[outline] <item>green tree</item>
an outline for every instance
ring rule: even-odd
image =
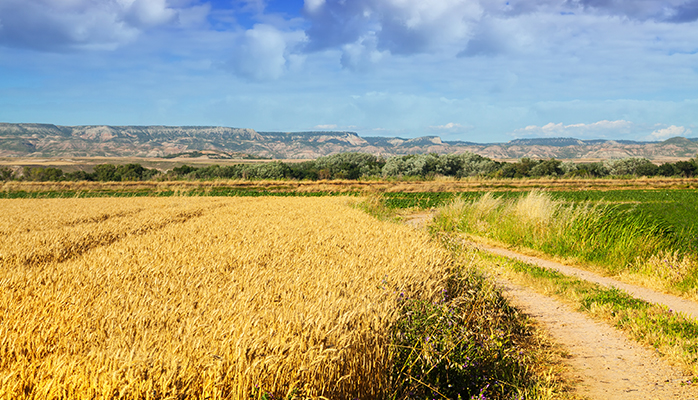
[[[117,169],[115,165],[111,164],[102,164],[94,166],[94,171],[97,181],[117,181],[117,177],[116,173]]]
[[[11,168],[7,167],[4,167],[0,168],[0,180],[5,181],[9,181],[14,179],[15,175],[14,171]]]
[[[562,168],[562,161],[553,159],[543,161],[531,168],[530,173],[531,177],[554,176],[561,176],[565,174]]]

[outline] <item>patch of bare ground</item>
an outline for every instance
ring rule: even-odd
[[[574,371],[579,393],[592,399],[698,399],[698,389],[684,384],[685,377],[678,371],[659,358],[655,353],[629,340],[619,331],[605,324],[596,321],[572,309],[566,304],[507,281],[499,280],[498,283],[513,304],[540,323],[552,338],[566,349],[569,356],[567,363]]]
[[[566,362],[573,372],[579,394],[592,399],[698,399],[698,388],[684,383],[686,378],[681,371],[671,366],[654,351],[628,339],[623,333],[606,324],[594,320],[559,301],[499,277],[497,282],[512,303],[540,323],[554,341],[563,347],[568,355]],[[698,317],[698,304],[690,301],[621,282],[586,271],[536,257],[528,256],[494,246],[471,243],[482,250],[534,264],[606,286],[613,286],[626,291],[633,296],[655,303],[660,303],[694,318]],[[432,213],[424,212],[403,217],[406,223],[416,228],[422,228],[432,219]]]

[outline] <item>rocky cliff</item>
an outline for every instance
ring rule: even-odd
[[[378,137],[361,137],[352,132],[315,131],[311,132],[258,132],[252,129],[220,127],[122,126],[59,126],[47,124],[20,124],[0,123],[0,157],[159,157],[189,152],[207,152],[232,156],[250,154],[261,157],[284,159],[311,159],[327,155],[350,151],[371,153],[386,156],[433,152],[443,154],[469,151],[488,157],[500,159],[517,159],[522,157],[567,159],[644,157],[652,159],[683,158],[695,156],[698,151],[698,140],[678,137],[661,142],[610,141],[606,140],[582,140],[570,138],[535,139],[519,139],[504,143],[485,144],[457,141],[442,141],[440,137],[430,136],[410,139]]]

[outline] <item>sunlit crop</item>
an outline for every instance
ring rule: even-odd
[[[450,261],[448,253],[423,234],[403,226],[378,221],[346,204],[346,198],[200,198],[174,197],[159,199],[148,198],[0,200],[0,372],[0,398],[284,398],[288,397],[381,398],[390,390],[390,326],[398,316],[398,293],[427,293],[438,290]]]

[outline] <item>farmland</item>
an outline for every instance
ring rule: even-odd
[[[491,262],[438,240],[444,232],[458,232],[534,250],[585,264],[693,298],[695,285],[694,243],[698,214],[695,180],[538,180],[330,181],[263,181],[60,183],[7,182],[3,187],[0,206],[0,356],[0,398],[218,398],[222,399],[341,398],[468,398],[481,395],[490,398],[573,398],[557,365],[560,355],[530,321],[507,303],[499,291],[481,272]],[[558,240],[570,231],[556,222],[594,220],[564,216],[594,211],[621,231],[636,223],[635,244],[605,249],[587,233],[584,248],[575,247],[580,239]],[[441,207],[431,234],[371,217],[361,210],[393,222],[405,213]],[[508,235],[526,219],[511,210],[535,195],[549,227],[536,223],[522,236]],[[628,253],[618,264],[582,256],[615,253],[618,248],[641,249],[643,254]],[[693,334],[684,330],[682,336],[661,338],[656,343],[675,343],[680,349],[692,347]],[[493,215],[465,209],[489,201]],[[557,248],[544,241],[522,241],[522,237],[553,238]],[[679,364],[696,353],[677,349]],[[643,319],[636,330],[659,331]],[[578,297],[585,299],[591,289],[583,288]],[[486,235],[476,230],[489,223]],[[481,216],[466,223],[466,215]],[[589,190],[570,190],[577,184]]]
[[[162,198],[22,199],[0,201],[2,209],[0,255],[0,399],[33,398],[262,398],[404,398],[410,393],[429,395],[442,392],[453,398],[481,393],[496,397],[531,392],[555,383],[540,383],[530,364],[538,349],[527,323],[505,306],[498,292],[424,233],[373,218],[351,206],[352,198],[169,197]]]

